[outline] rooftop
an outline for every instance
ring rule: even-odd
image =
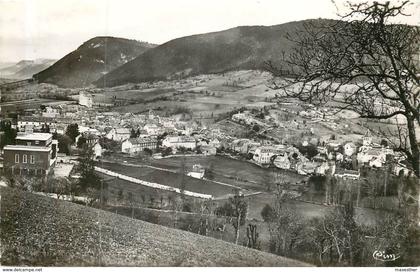
[[[29,141],[27,140],[34,141],[46,141],[52,138],[52,134],[48,133],[28,133],[24,134],[18,134],[16,137],[17,140],[24,140]]]
[[[194,142],[195,144],[195,138],[188,136],[169,136],[164,140],[167,140],[172,143],[189,142]]]
[[[145,138],[131,138],[127,140],[133,144],[133,145],[138,144],[154,142],[157,142],[157,139],[156,138],[152,138],[149,137]]]
[[[6,145],[4,148],[4,150],[24,151],[34,151],[49,152],[51,149],[51,147],[39,146],[35,146],[17,145]]]
[[[115,129],[115,132],[118,134],[129,134],[131,133],[130,129],[126,128],[119,128]]]

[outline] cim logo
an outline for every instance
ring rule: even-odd
[[[394,261],[401,257],[400,256],[399,254],[395,254],[385,253],[385,251],[381,251],[377,250],[373,252],[373,258],[376,260],[387,262],[388,261]]]

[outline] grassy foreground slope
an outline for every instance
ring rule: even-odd
[[[107,212],[67,202],[36,195],[0,186],[1,194],[1,265],[40,265],[47,266],[51,265],[68,266],[170,266],[304,266],[304,263],[228,243],[214,239],[137,220]]]

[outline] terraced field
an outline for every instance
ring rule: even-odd
[[[178,230],[171,229],[118,215],[108,212],[45,197],[0,186],[1,200],[1,230],[0,234],[1,244],[1,265],[60,266],[235,266],[302,266],[306,264],[297,261],[238,246],[228,243]]]

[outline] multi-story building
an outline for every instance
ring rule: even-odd
[[[18,134],[16,138],[16,145],[6,145],[4,148],[4,170],[5,174],[16,175],[45,176],[49,174],[54,166],[56,161],[56,157],[58,149],[58,142],[52,139],[52,134],[48,133],[32,133],[28,134]]]
[[[167,136],[162,142],[162,146],[165,147],[169,147],[178,149],[179,148],[184,148],[188,149],[195,150],[196,146],[196,141],[194,137],[188,136]]]
[[[115,141],[122,142],[130,138],[131,134],[131,133],[130,129],[126,128],[113,128],[106,134],[106,138],[110,139]]]
[[[145,138],[131,138],[127,140],[122,143],[122,152],[125,153],[134,154],[142,151],[147,148],[151,150],[155,150],[157,148],[157,144],[158,142],[156,138],[152,137],[149,137]]]
[[[40,130],[44,127],[48,126],[50,128],[51,132],[56,130],[55,129],[57,124],[57,122],[55,118],[39,116],[19,116],[18,119],[17,123],[17,127],[19,131],[24,131],[28,128],[26,127],[30,127],[34,130]]]
[[[268,164],[271,162],[271,158],[275,155],[279,155],[283,152],[285,147],[283,146],[259,146],[255,151],[253,156],[253,160],[261,164]]]

